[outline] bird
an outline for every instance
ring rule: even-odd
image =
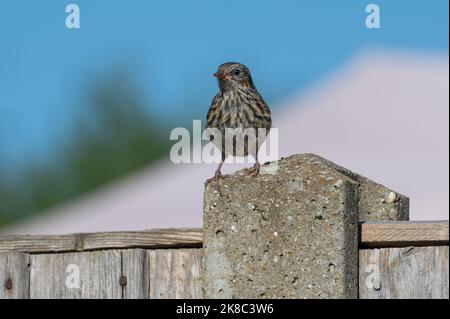
[[[206,117],[205,129],[214,129],[221,134],[219,138],[213,135],[210,137],[210,141],[221,150],[221,159],[215,172],[213,177],[207,180],[207,183],[211,181],[217,181],[222,177],[221,168],[227,156],[246,156],[251,155],[255,158],[254,171],[253,176],[259,175],[260,165],[258,158],[258,152],[260,147],[264,141],[272,126],[271,113],[269,106],[263,99],[254,84],[249,68],[242,64],[237,62],[228,62],[220,65],[217,70],[213,75],[218,80],[219,92],[213,98]]]

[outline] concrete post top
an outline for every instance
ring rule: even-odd
[[[401,194],[352,171],[347,169],[317,155],[309,153],[293,155],[273,162],[267,163],[261,166],[260,174],[256,179],[249,175],[251,173],[249,169],[244,169],[225,176],[219,183],[224,188],[250,183],[254,187],[256,186],[263,190],[267,182],[276,180],[281,188],[289,180],[296,180],[292,187],[301,187],[312,178],[316,178],[322,180],[324,184],[329,184],[333,180],[332,186],[337,186],[345,182],[354,183],[358,184],[359,194],[358,213],[359,221],[394,221],[401,220],[405,221],[409,220],[409,198]],[[213,183],[209,183],[206,188],[206,192],[216,187]]]
[[[395,220],[408,219],[408,198],[372,181],[313,154],[299,154],[263,165],[257,178],[250,175],[251,170],[242,170],[207,185],[204,194],[204,252],[202,286],[205,298],[357,298],[358,254],[358,220]]]
[[[219,181],[219,191],[214,183],[208,184],[204,196],[204,263],[203,282],[204,296],[208,298],[355,298],[357,294],[357,275],[358,183],[340,172],[322,164],[318,157],[307,155],[299,155],[280,160],[263,166],[259,177],[247,176],[245,169]]]

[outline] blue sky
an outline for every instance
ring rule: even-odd
[[[303,89],[346,61],[362,48],[376,47],[448,53],[448,0],[342,1],[258,1],[254,0],[240,1],[175,0],[163,1],[133,0],[77,0],[69,1],[47,0],[36,1],[2,0],[0,4],[0,158],[10,163],[26,161],[32,156],[45,157],[52,147],[64,139],[82,106],[86,103],[86,90],[115,68],[128,69],[145,101],[156,115],[170,121],[175,125],[185,117],[203,117],[217,88],[216,82],[211,76],[217,65],[227,61],[239,61],[249,65],[259,89],[270,104]],[[65,26],[65,7],[69,2],[78,4],[81,11],[81,29],[69,31]],[[381,30],[368,30],[365,26],[365,6],[370,3],[379,4],[381,11]]]

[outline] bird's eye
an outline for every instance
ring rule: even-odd
[[[241,71],[239,69],[235,69],[234,68],[233,73],[235,76],[240,76],[241,75]]]

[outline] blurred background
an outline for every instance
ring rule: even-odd
[[[369,29],[365,26],[367,1],[255,1],[139,1],[73,0],[80,7],[80,29],[66,29],[66,2],[54,0],[2,0],[0,8],[0,234],[29,234],[144,229],[162,227],[201,227],[203,181],[214,173],[215,164],[173,164],[169,161],[170,131],[177,126],[191,129],[193,119],[204,119],[212,98],[219,91],[212,75],[218,65],[228,61],[241,61],[252,70],[255,83],[272,110],[275,127],[279,128],[280,156],[312,151],[410,197],[412,219],[448,219],[449,66],[448,61],[449,2],[445,0],[416,0],[376,1],[380,8],[381,29]],[[234,170],[236,166],[226,164],[225,173]]]

